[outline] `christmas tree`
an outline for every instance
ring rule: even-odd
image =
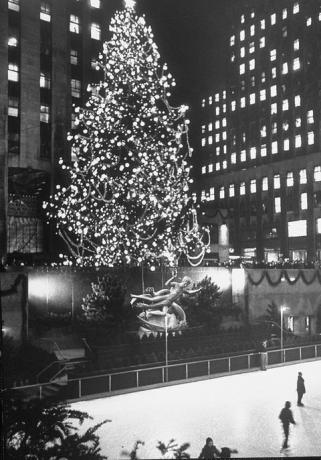
[[[188,139],[189,120],[185,117],[188,106],[172,107],[168,101],[175,82],[166,65],[160,63],[160,55],[150,27],[146,25],[145,18],[136,16],[133,1],[127,1],[126,7],[114,15],[110,24],[111,39],[105,43],[97,61],[97,67],[103,70],[104,78],[99,84],[88,85],[89,98],[85,108],[76,108],[76,130],[68,136],[77,159],[70,165],[60,161],[69,178],[69,187],[57,186],[55,195],[44,205],[50,218],[56,220],[58,230],[78,265],[113,266],[120,264],[140,264],[144,260],[165,257],[169,259],[177,258],[181,254],[196,250],[195,261],[204,255],[204,250],[195,216],[191,214],[191,201],[188,197],[190,167],[186,159],[192,152]]]

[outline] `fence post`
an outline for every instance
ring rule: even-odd
[[[165,383],[165,376],[164,367],[162,367],[162,383]]]
[[[248,369],[250,369],[250,355],[246,355],[248,356]]]
[[[302,349],[300,346],[299,350],[300,362],[302,359]]]
[[[229,356],[228,361],[228,370],[230,374],[231,371],[231,360]]]
[[[42,385],[40,385],[39,388],[39,398],[41,401],[42,397]]]
[[[78,379],[78,396],[80,399],[82,395],[81,394],[81,379]]]
[[[140,371],[136,370],[136,387],[139,387],[139,372]]]
[[[314,346],[315,353],[315,357],[317,357],[317,345]]]
[[[111,392],[111,374],[108,375],[108,380],[109,392]]]
[[[186,379],[190,378],[188,376],[188,365],[186,362],[185,367],[185,379]]]
[[[210,362],[208,359],[207,363],[208,371],[208,375],[210,375]]]

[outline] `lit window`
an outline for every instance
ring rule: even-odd
[[[18,41],[17,37],[11,36],[13,37],[9,37],[8,40],[8,46],[17,47],[18,45]]]
[[[223,110],[222,108],[224,114],[226,111],[226,104],[223,104]]]
[[[295,138],[295,146],[296,148],[300,148],[302,144],[301,135],[296,135]]]
[[[205,134],[206,127],[207,126],[203,125],[202,124],[201,129],[202,134]]]
[[[255,87],[255,75],[252,75],[251,78],[251,87]]]
[[[45,88],[50,89],[51,83],[50,78],[47,74],[43,73],[40,73],[40,86],[41,88]]]
[[[271,25],[274,25],[276,22],[276,15],[277,14],[273,13],[270,18],[271,18]]]
[[[80,24],[79,17],[75,15],[70,15],[70,19],[69,28],[70,32],[72,32],[78,34],[80,33]]]
[[[263,144],[261,147],[261,157],[266,157],[267,155],[267,149],[266,144]]]
[[[232,35],[230,38],[230,44],[231,46],[235,45],[235,35]]]
[[[246,190],[245,189],[245,182],[241,182],[240,185],[240,195],[245,195]]]
[[[219,195],[220,199],[224,199],[225,197],[225,190],[223,185],[221,188],[220,186],[220,190]]]
[[[215,93],[215,101],[218,102],[219,102],[220,97],[219,94],[220,93]]]
[[[270,59],[271,61],[275,61],[276,59],[276,49],[274,49],[270,51]]]
[[[263,89],[261,90],[260,91],[260,100],[262,101],[266,100],[266,91],[267,90]]]
[[[272,79],[275,79],[276,77],[276,67],[273,67],[271,71]]]
[[[255,32],[255,27],[256,26],[252,25],[250,27],[250,35],[253,36],[254,36]]]
[[[8,9],[10,9],[14,11],[19,11],[20,9],[20,0],[9,0],[8,3]]]
[[[212,163],[208,165],[208,172],[211,173],[213,172],[213,164]]]
[[[222,94],[222,98],[225,99],[226,99],[226,90],[223,90]]]
[[[272,125],[272,134],[277,134],[277,122],[273,122]]]
[[[231,156],[231,162],[232,164],[236,164],[236,153],[232,153]]]
[[[202,174],[205,174],[206,172],[206,166],[202,166],[201,171]]]
[[[307,173],[306,169],[303,169],[299,171],[299,178],[300,184],[306,184],[307,182]]]
[[[289,139],[284,139],[284,145],[283,143],[284,151],[289,151]]]
[[[270,93],[271,97],[276,97],[277,95],[277,87],[278,86],[274,85],[270,88]]]
[[[321,181],[321,166],[318,166],[314,167],[314,180],[317,182]]]
[[[220,169],[220,162],[217,162],[215,166],[216,171],[219,171]]]
[[[216,112],[216,116],[218,116],[220,113],[220,108],[218,107],[216,107],[216,111],[214,112]]]
[[[18,82],[19,80],[19,69],[18,65],[9,63],[8,66],[8,80],[15,82]]]
[[[307,221],[305,220],[299,220],[295,221],[292,221],[288,222],[288,236],[291,237],[307,236]]]
[[[241,162],[245,162],[246,160],[246,150],[242,150],[241,152],[240,159]]]
[[[240,41],[243,41],[245,38],[245,32],[246,31],[242,30],[240,32]]]
[[[255,59],[251,59],[249,62],[249,68],[250,70],[254,70],[255,68]]]
[[[215,136],[215,140],[217,144],[220,140],[220,133],[217,133]]]
[[[220,155],[220,148],[218,145],[216,148],[216,155]]]
[[[240,65],[240,74],[244,74],[245,72],[245,64],[244,63]]]
[[[320,22],[321,20],[321,11],[319,14],[318,20],[319,19]]]
[[[274,115],[272,114],[277,114],[277,105],[278,104],[275,103],[271,104],[271,114]]]
[[[227,135],[226,131],[223,131],[222,134],[222,140],[226,140],[227,136]]]
[[[284,131],[288,131],[289,127],[289,125],[288,121],[284,121],[282,125]]]
[[[301,210],[305,210],[308,209],[307,193],[305,192],[300,194],[300,204]]]
[[[280,189],[280,176],[281,175],[277,174],[275,175],[274,176],[274,180],[273,185],[274,183],[274,189]]]
[[[202,190],[201,193],[201,200],[205,200],[206,197],[205,190]]]
[[[220,127],[220,122],[218,119],[215,123],[215,129],[217,129],[217,131]]]
[[[242,140],[244,144],[246,141],[246,134],[244,131],[242,134]]]
[[[266,129],[266,125],[263,125],[261,128],[260,133],[261,137],[266,137],[267,133]]]
[[[91,38],[96,40],[100,40],[101,36],[101,28],[99,24],[97,23],[92,23],[91,26]]]
[[[295,122],[296,128],[302,127],[301,126],[301,118],[299,117],[297,118],[296,118]]]
[[[231,104],[231,110],[234,111],[235,111],[236,107],[236,101],[232,101]]]
[[[314,114],[313,110],[309,110],[307,113],[307,123],[309,124],[313,124],[314,122]]]
[[[263,177],[262,180],[262,191],[267,191],[268,189],[268,177]]]
[[[254,18],[255,17],[255,13],[254,10],[251,10],[251,18]]]
[[[222,127],[226,127],[226,118],[223,118],[222,121]]]
[[[253,159],[251,160],[256,159],[256,147],[251,147],[250,150],[250,158]]]
[[[282,19],[286,19],[287,17],[287,10],[285,7],[282,12]]]
[[[50,4],[46,2],[41,2],[40,7],[40,19],[47,22],[50,22],[51,20]]]
[[[287,37],[287,26],[283,26],[282,29],[282,37]]]
[[[80,98],[81,84],[81,82],[79,80],[75,79],[71,79],[71,94],[73,97]]]
[[[285,111],[289,109],[289,103],[288,99],[284,99],[286,100],[283,100],[282,105],[282,110]]]
[[[275,197],[274,202],[274,209],[275,213],[280,213],[281,211],[281,198],[279,197]]]
[[[295,52],[297,49],[298,51],[300,46],[299,42],[299,39],[297,39],[294,41],[294,45],[293,45]]]
[[[250,96],[250,104],[254,104],[256,99],[255,94],[256,93],[251,93]]]
[[[299,4],[297,1],[293,6],[293,14],[297,14],[299,11]]]
[[[227,169],[227,162],[225,159],[222,164],[222,167],[223,169]]]
[[[205,107],[205,103],[206,103],[205,99],[202,99],[201,103],[201,107]]]
[[[213,141],[213,138],[211,134],[208,138],[208,144],[211,145],[212,145]]]
[[[94,8],[100,8],[100,0],[90,0],[90,6]]]
[[[246,104],[245,101],[246,101],[245,97],[242,97],[240,100],[240,107],[243,108],[244,108]]]
[[[210,187],[210,195],[209,197],[212,202],[215,198],[215,189],[214,187]]]
[[[294,59],[293,62],[293,70],[295,71],[300,69],[300,60],[298,57]]]
[[[316,221],[317,229],[317,233],[320,234],[321,234],[321,218],[317,218]]]
[[[49,109],[49,105],[42,105],[41,103],[40,108],[40,122],[47,123],[49,123],[50,116]]]
[[[254,179],[252,179],[250,183],[250,193],[256,193],[256,180]]]
[[[272,154],[274,154],[278,153],[278,143],[277,141],[273,141],[271,147],[272,147],[271,152],[272,150]]]
[[[251,42],[249,47],[249,51],[251,55],[255,50],[255,47],[254,42]]]
[[[231,56],[231,62],[234,62],[235,60],[235,56],[234,52]]]
[[[234,184],[230,184],[229,187],[229,195],[230,197],[234,197],[235,195],[235,186]]]
[[[292,187],[294,184],[294,177],[293,172],[288,172],[287,174],[286,183],[287,187]]]
[[[265,38],[264,36],[260,38],[259,45],[260,48],[264,48],[265,46]]]
[[[308,19],[307,17],[306,24],[308,27],[311,26],[312,22],[312,18],[310,16]]]
[[[212,131],[213,127],[213,125],[211,121],[208,125],[208,130],[211,131]]]
[[[240,50],[240,56],[241,58],[245,56],[245,47],[241,47]]]
[[[204,138],[202,138],[201,143],[201,144],[203,148],[206,144],[206,139]]]
[[[263,31],[265,28],[265,21],[263,18],[260,22],[261,28]]]
[[[265,72],[262,72],[261,75],[261,82],[264,83],[265,83],[266,79],[266,75]]]
[[[8,115],[14,117],[18,117],[19,115],[19,101],[18,97],[9,96],[8,103]]]
[[[296,95],[295,98],[295,107],[300,106],[301,104],[301,99],[300,95]]]
[[[212,105],[213,100],[212,96],[209,96],[208,101],[209,105]]]
[[[284,64],[283,62],[282,69],[282,74],[287,74],[288,72],[288,64],[286,61]]]
[[[77,65],[78,63],[78,51],[76,50],[71,50],[70,53],[70,63],[73,65]]]
[[[241,23],[244,23],[245,21],[245,16],[243,13],[241,16]]]
[[[308,145],[313,145],[314,143],[314,132],[312,131],[310,132],[308,132]]]

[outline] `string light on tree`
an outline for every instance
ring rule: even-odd
[[[133,1],[126,0],[125,9],[115,13],[110,24],[111,39],[105,43],[97,61],[98,68],[102,69],[104,77],[100,83],[88,85],[89,98],[84,108],[75,108],[76,129],[68,135],[75,161],[70,164],[60,161],[61,168],[65,171],[69,180],[69,185],[65,187],[57,185],[55,193],[44,206],[49,218],[56,221],[58,232],[65,242],[71,255],[79,266],[114,266],[120,264],[139,264],[148,259],[154,262],[161,257],[173,261],[182,253],[189,254],[201,261],[205,251],[189,195],[190,169],[187,159],[192,153],[188,138],[189,120],[185,118],[188,106],[172,107],[168,101],[175,82],[166,65],[160,63],[160,55],[150,27],[146,24],[145,17],[136,15]]]

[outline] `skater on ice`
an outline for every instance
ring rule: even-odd
[[[293,417],[293,414],[290,408],[291,406],[291,402],[287,401],[286,400],[285,405],[285,406],[281,411],[279,415],[279,419],[281,420],[283,426],[284,438],[282,449],[285,449],[289,447],[288,443],[289,433],[289,429],[290,423],[295,425],[296,423]]]
[[[300,406],[304,406],[304,404],[302,402],[302,398],[306,391],[305,386],[304,379],[302,376],[302,372],[300,372],[298,373],[297,384],[297,394],[298,396],[297,401],[297,405]]]

